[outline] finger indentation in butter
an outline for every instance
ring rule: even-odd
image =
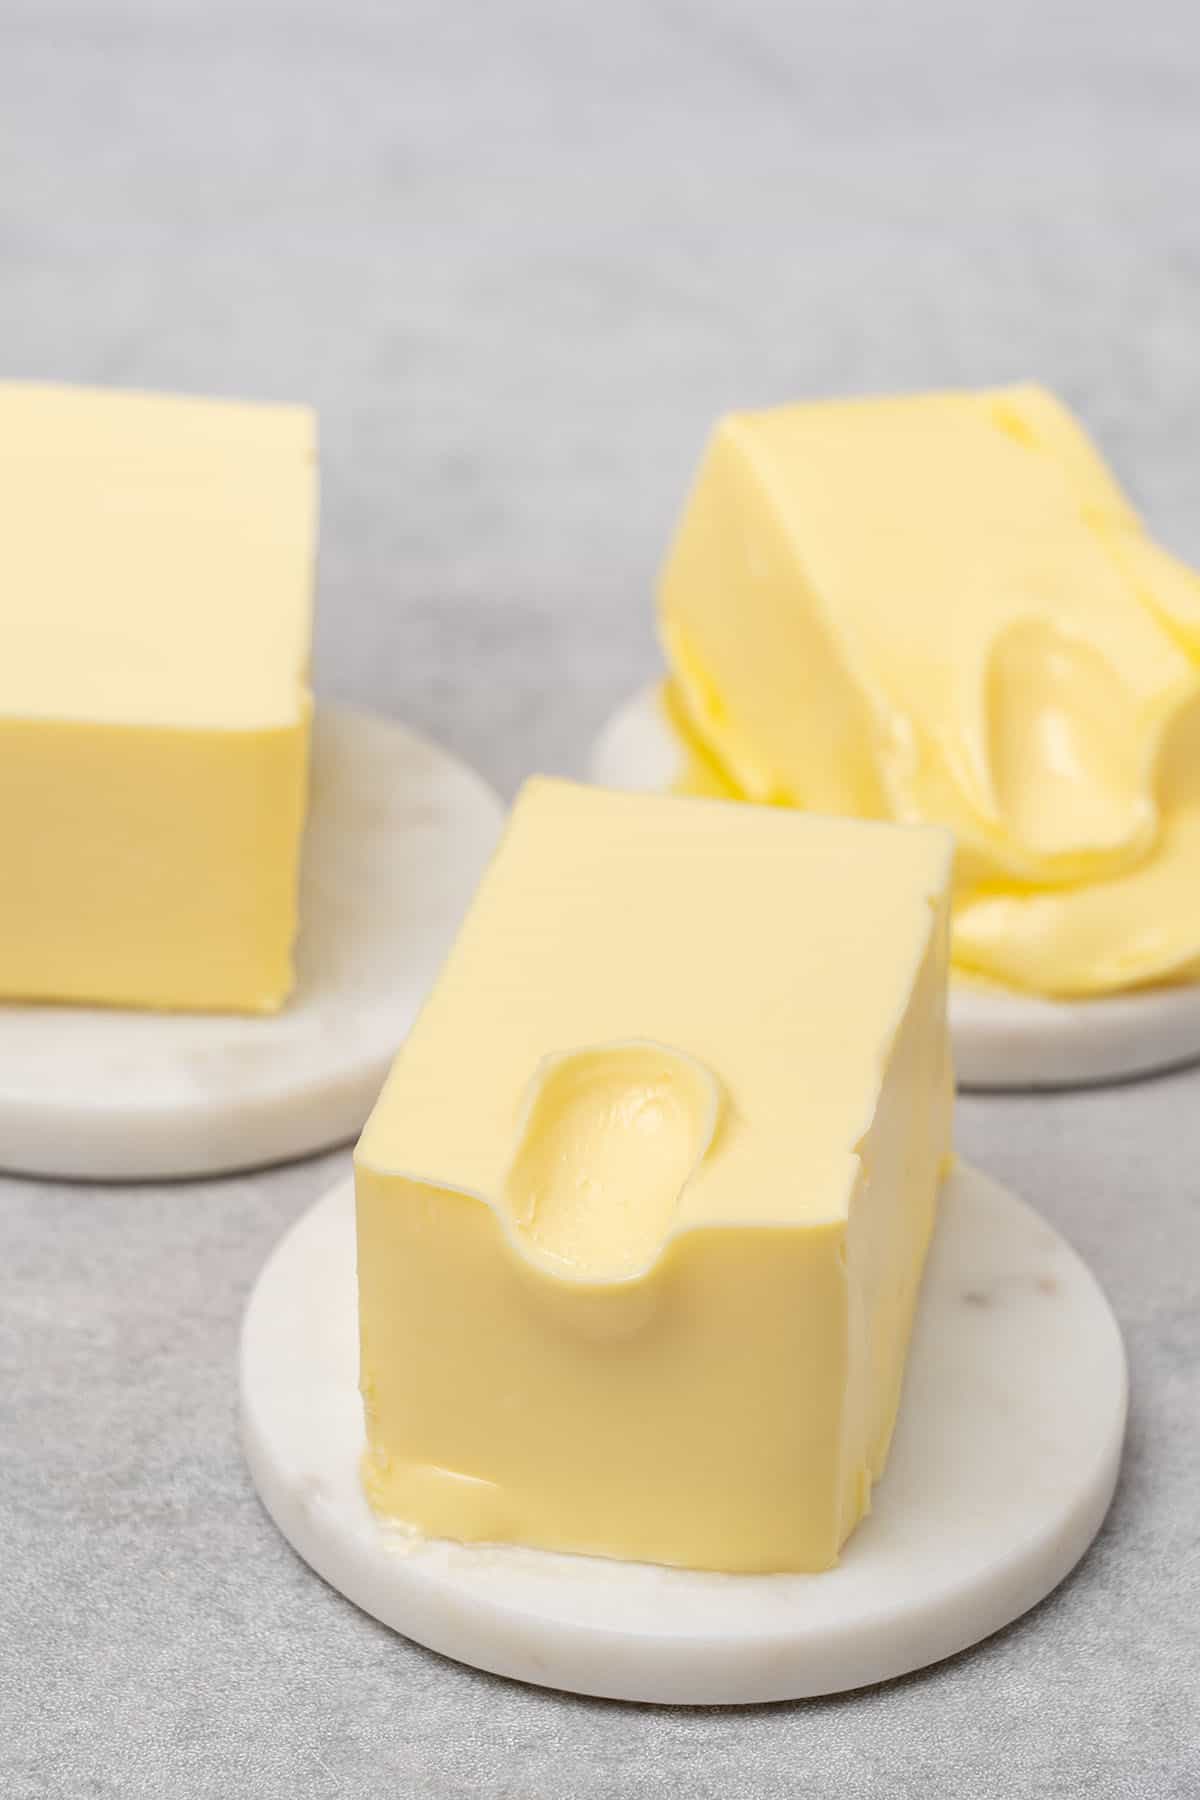
[[[522,1245],[593,1279],[624,1280],[652,1264],[670,1232],[682,1191],[711,1148],[721,1113],[722,1089],[716,1074],[696,1058],[665,1044],[633,1040],[550,1055],[538,1065],[527,1092],[514,1156],[506,1181],[505,1197],[510,1217]]]
[[[1043,859],[1084,857],[1094,847],[1110,855],[1131,843],[1144,852],[1153,829],[1153,811],[1144,798],[1145,768],[1135,697],[1124,688],[1118,673],[1096,648],[1032,617],[1008,626],[992,645],[987,674],[988,749],[993,804],[1005,829]]]

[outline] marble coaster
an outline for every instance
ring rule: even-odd
[[[276,1016],[172,1014],[59,1006],[0,1006],[0,1168],[37,1176],[125,1180],[213,1174],[303,1156],[349,1140],[360,1130],[390,1064],[449,947],[502,826],[503,806],[481,779],[446,752],[393,721],[322,707],[314,724],[311,801],[303,854],[296,991]]]
[[[985,1638],[1033,1606],[1072,1570],[1100,1527],[1113,1492],[1125,1425],[1127,1378],[1119,1329],[1098,1284],[1068,1245],[1029,1207],[981,1174],[961,1165],[947,1182],[923,1290],[896,1436],[871,1514],[853,1535],[836,1570],[816,1575],[752,1576],[697,1572],[507,1547],[465,1546],[380,1525],[364,1500],[357,1473],[364,1437],[358,1389],[353,1184],[340,1185],[301,1218],[268,1259],[251,1296],[243,1328],[240,1371],[243,1443],[252,1475],[267,1511],[296,1550],[334,1587],[383,1623],[456,1660],[534,1684],[645,1703],[726,1704],[794,1699],[852,1689],[921,1668]]]
[[[958,1083],[963,1088],[1009,1090],[1082,1086],[1108,1082],[1173,1067],[1200,1058],[1200,982],[1073,1002],[1052,1001],[955,979],[951,982],[950,1021]],[[589,777],[598,785],[617,789],[664,790],[673,784],[680,769],[680,753],[652,686],[635,694],[609,721],[592,748]]]

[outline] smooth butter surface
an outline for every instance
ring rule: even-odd
[[[718,779],[743,798],[873,817],[938,820],[952,826],[960,843],[953,954],[960,969],[1045,993],[1086,993],[1189,974],[1200,953],[1200,759],[1194,753],[1200,708],[1200,581],[1150,541],[1079,427],[1044,390],[1021,387],[993,392],[815,404],[729,418],[716,431],[663,577],[660,609],[675,708],[703,787]]]
[[[705,801],[614,795],[541,780],[528,785],[439,983],[397,1061],[356,1152],[366,1488],[376,1508],[433,1534],[524,1543],[712,1568],[821,1568],[831,1564],[881,1473],[896,1412],[911,1318],[948,1140],[951,1087],[944,1020],[949,845],[944,833],[808,818]]]
[[[184,1008],[270,1010],[291,987],[299,849],[305,809],[310,698],[307,684],[316,524],[315,427],[308,410],[0,383],[0,483],[7,511],[0,556],[0,834],[20,851],[0,892],[0,993],[9,997]]]

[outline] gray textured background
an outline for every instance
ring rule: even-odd
[[[492,4],[0,0],[0,363],[12,373],[316,401],[323,415],[325,512],[317,686],[425,725],[509,789],[530,766],[577,770],[593,727],[654,662],[647,600],[657,560],[708,422],[721,408],[813,393],[1043,376],[1082,410],[1167,541],[1200,560],[1200,9],[1195,0],[721,4],[666,0],[492,0]],[[239,1311],[257,1267],[281,1228],[345,1168],[344,1154],[254,1179],[153,1190],[60,1188],[0,1181],[0,1791],[7,1800],[309,1800],[784,1796],[1194,1798],[1200,1791],[1200,1071],[1097,1094],[963,1103],[960,1145],[1061,1224],[1108,1286],[1131,1346],[1135,1407],[1126,1469],[1109,1527],[1077,1576],[1021,1625],[935,1672],[841,1701],[720,1714],[623,1707],[534,1692],[455,1668],[377,1628],[308,1575],[257,1509],[235,1446],[233,1360]]]

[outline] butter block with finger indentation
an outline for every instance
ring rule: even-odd
[[[957,972],[1032,993],[1074,998],[1195,976],[1200,952],[1200,762],[1191,753],[1200,719],[1200,579],[1151,540],[1083,431],[1049,392],[1029,384],[1002,389],[818,402],[726,417],[714,432],[662,577],[659,621],[670,670],[670,717],[689,753],[686,782],[759,802],[952,827],[959,845],[952,950]]]
[[[430,1533],[733,1571],[830,1567],[882,1473],[900,1396],[910,1326],[948,1146],[952,1087],[945,1022],[950,842],[943,831],[814,818],[711,800],[619,795],[538,780],[528,784],[439,982],[399,1056],[356,1152],[365,1490],[377,1511]]]

